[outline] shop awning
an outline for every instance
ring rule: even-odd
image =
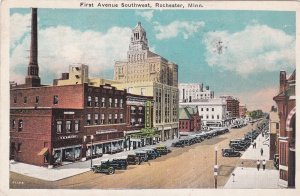
[[[41,156],[46,154],[48,152],[48,148],[43,148],[37,155]]]

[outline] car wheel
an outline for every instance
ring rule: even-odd
[[[108,171],[109,176],[110,174],[114,174],[115,172],[114,168],[109,168]]]
[[[230,155],[227,153],[225,153],[224,156],[227,157]]]

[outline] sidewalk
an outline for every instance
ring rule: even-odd
[[[90,171],[90,168],[91,160],[86,160],[88,161],[77,162],[50,169],[49,168],[32,165],[18,162],[10,163],[10,171],[13,172],[27,176],[37,178],[42,180],[51,181],[55,181],[59,180],[80,174]],[[104,154],[102,157],[93,159],[93,165],[95,164],[99,164],[102,160],[125,156],[131,153],[135,150],[129,150],[131,151],[126,151],[114,154]],[[169,147],[171,146],[171,143],[175,140],[166,140],[168,141],[158,143],[158,144],[151,146],[161,145],[165,145]],[[150,146],[151,145],[143,147],[143,148],[152,147]]]
[[[229,179],[223,188],[226,189],[276,189],[281,187],[278,186],[279,174],[278,170],[267,169],[263,171],[261,167],[259,172],[256,167],[236,167],[232,173]],[[241,158],[243,160],[253,160],[254,163],[258,160],[262,161],[264,159],[269,161],[269,148],[267,145],[263,145],[264,139],[261,134],[256,138],[256,149],[253,149],[252,145],[244,152]],[[263,147],[263,156],[261,156],[260,151]],[[232,174],[235,174],[234,178]]]

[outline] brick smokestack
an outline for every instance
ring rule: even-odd
[[[35,87],[40,86],[39,68],[38,63],[38,32],[37,13],[37,8],[32,8],[31,27],[31,35],[30,52],[30,56],[28,68],[27,75],[25,79],[26,86],[31,87]]]

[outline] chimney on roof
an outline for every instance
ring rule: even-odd
[[[37,36],[38,32],[37,13],[37,8],[32,8],[31,24],[31,35],[30,52],[30,56],[28,68],[27,75],[25,79],[25,84],[29,87],[35,87],[40,86],[39,68],[38,65],[38,38]]]

